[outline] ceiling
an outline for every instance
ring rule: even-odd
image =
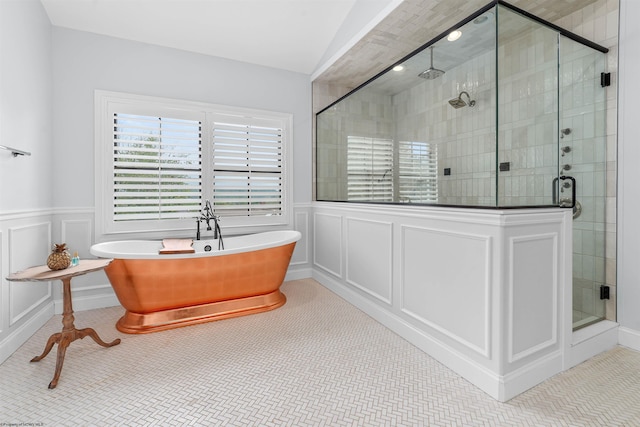
[[[110,36],[308,74],[318,70],[319,63],[357,2],[371,2],[375,0],[40,0],[53,25]],[[326,82],[339,82],[342,87],[354,87],[396,61],[472,13],[489,3],[489,0],[403,0],[400,5],[344,55],[313,79]],[[535,15],[552,22],[586,6],[596,0],[510,0],[509,2]]]
[[[41,0],[52,24],[57,26],[194,52],[308,74],[313,72],[356,1],[350,0]]]

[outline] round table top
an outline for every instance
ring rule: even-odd
[[[70,267],[60,270],[51,270],[45,265],[31,267],[19,272],[13,273],[5,279],[9,281],[50,281],[56,279],[61,279],[76,276],[103,269],[113,261],[112,259],[82,259],[77,266]]]

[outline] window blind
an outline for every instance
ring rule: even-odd
[[[113,221],[159,220],[194,217],[198,214],[201,204],[201,132],[202,126],[201,121],[131,114],[113,113]]]
[[[248,117],[227,117],[221,116],[214,119],[212,133],[212,153],[211,166],[213,173],[213,197],[211,201],[215,212],[223,217],[244,216],[266,216],[283,215],[283,129],[278,120],[271,120]]]
[[[399,201],[410,203],[424,203],[437,202],[438,196],[437,163],[437,145],[425,142],[403,141],[399,141],[398,148],[398,163],[399,175],[398,179],[399,183],[398,187]]]
[[[393,141],[388,139],[369,138],[356,136],[348,136],[347,143],[347,167],[348,179],[347,192],[348,200],[357,201],[373,201],[388,202],[393,201]]]

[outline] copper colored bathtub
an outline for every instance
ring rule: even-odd
[[[217,240],[194,241],[195,254],[159,254],[163,242],[135,240],[99,243],[91,247],[91,253],[96,256],[115,259],[105,271],[119,301],[126,310],[125,314],[116,324],[117,329],[126,333],[147,333],[210,321],[262,312],[280,307],[286,302],[286,298],[279,288],[283,282],[296,242],[302,237],[298,231],[276,231],[243,236],[233,236],[224,238],[225,249],[219,252]]]

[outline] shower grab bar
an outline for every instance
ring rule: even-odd
[[[555,205],[559,205],[558,194],[557,195],[558,189],[558,181],[560,180],[564,181],[565,180],[569,180],[573,183],[571,185],[572,191],[572,202],[571,206],[562,206],[567,207],[575,208],[576,204],[577,191],[576,188],[577,184],[575,178],[571,176],[566,176],[562,176],[553,178],[552,195],[552,203]]]
[[[13,157],[17,157],[18,155],[27,156],[31,156],[31,153],[26,151],[21,150],[14,148],[1,145],[0,144],[0,149],[2,149],[10,151],[13,156]]]

